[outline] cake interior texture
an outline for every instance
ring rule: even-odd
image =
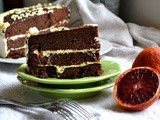
[[[66,7],[64,7],[60,5],[54,5],[50,3],[49,4],[45,4],[43,5],[39,4],[34,6],[16,9],[11,10],[4,13],[0,14],[0,57],[7,58],[16,58],[20,57],[25,56],[26,40],[26,31],[28,31],[31,27],[35,27],[39,30],[44,30],[52,26],[67,26],[69,21],[70,14],[70,10]]]
[[[27,53],[27,57],[28,71],[31,75],[42,78],[77,78],[93,76],[98,76],[102,74],[103,72],[102,67],[100,63],[100,43],[98,39],[98,26],[94,25],[84,25],[84,26],[73,28],[60,28],[62,27],[57,28],[57,30],[50,29],[49,31],[41,32],[37,35],[31,35],[28,39],[27,49],[28,49]]]

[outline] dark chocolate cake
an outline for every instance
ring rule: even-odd
[[[50,3],[49,4],[45,4],[43,5],[39,4],[35,6],[28,7],[16,9],[11,10],[4,13],[0,14],[0,57],[6,58],[4,57],[13,58],[21,57],[25,55],[26,39],[25,40],[26,35],[26,31],[28,31],[31,27],[35,27],[39,30],[44,30],[52,26],[66,26],[68,23],[70,15],[69,10],[67,7],[64,7],[60,5],[54,5]]]
[[[59,27],[57,28],[53,27],[49,29],[46,31],[40,32],[35,34],[31,34],[29,38],[28,39],[27,50],[28,48],[27,57],[28,71],[31,75],[42,78],[77,78],[91,76],[98,76],[102,74],[103,72],[100,62],[100,43],[98,39],[98,26],[96,25],[84,25],[84,26],[73,28]],[[33,31],[29,33],[34,33]]]

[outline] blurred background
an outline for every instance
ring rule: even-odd
[[[152,26],[158,28],[160,28],[160,0],[121,0],[120,4],[119,15],[125,22],[131,22],[141,25],[148,26]]]
[[[3,2],[4,1],[0,0],[0,13],[3,12]]]

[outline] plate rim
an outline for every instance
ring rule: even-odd
[[[72,94],[70,93],[78,94],[74,92],[82,93],[95,92],[103,90],[114,86],[115,82],[115,81],[118,77],[120,75],[116,75],[109,78],[114,78],[111,83],[105,83],[104,85],[100,85],[95,87],[84,88],[74,89],[60,89],[48,88],[35,86],[29,85],[23,83],[21,84],[28,88],[38,91],[46,92],[55,93],[66,93],[67,91],[67,94]]]
[[[57,99],[65,98],[74,99],[84,99],[92,97],[104,90],[113,87],[117,78],[115,79],[110,83],[106,83],[106,84],[94,87],[85,88],[75,89],[54,89],[50,88],[36,87],[23,84],[22,85],[27,88],[31,90],[33,90],[37,92],[41,95],[48,98]]]
[[[21,64],[26,63],[26,57],[14,58],[1,58],[0,56],[0,63],[4,63],[13,64]]]
[[[101,76],[91,77],[77,78],[77,80],[69,79],[65,80],[67,79],[50,78],[45,78],[47,79],[40,78],[27,74],[27,77],[26,75],[25,77],[26,73],[24,73],[24,69],[22,72],[22,67],[24,66],[26,67],[26,64],[22,64],[17,70],[16,73],[17,71],[18,76],[19,76],[25,79],[25,78],[30,80],[33,81],[41,83],[52,84],[65,84],[63,85],[68,84],[83,84],[88,83],[95,82],[99,81],[103,79],[103,80],[115,75],[119,74],[121,71],[120,65],[117,62],[109,60],[101,60],[102,66],[103,67],[104,67],[103,64],[110,62],[110,64],[115,64],[113,65],[117,67],[117,69],[114,69],[117,71],[113,74],[111,74],[107,76]],[[86,80],[86,78],[89,79],[93,79],[91,80]],[[26,70],[28,68],[23,68]]]
[[[99,38],[101,45],[101,47],[104,46],[104,42],[107,46],[105,46],[106,50],[102,51],[100,49],[100,54],[101,56],[107,53],[112,50],[113,46],[112,43],[102,38]],[[103,43],[102,44],[102,42],[103,42]]]

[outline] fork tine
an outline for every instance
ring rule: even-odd
[[[59,100],[60,104],[62,104],[62,105],[76,113],[76,114],[81,115],[81,117],[85,118],[83,119],[88,119],[88,120],[94,117],[94,116],[87,111],[77,103],[76,102],[69,99],[61,99],[63,100]]]
[[[55,110],[54,113],[56,112],[57,113],[63,117],[64,118],[66,119],[64,120],[72,120],[71,116],[69,115],[67,114],[69,113],[62,111],[64,110]]]
[[[53,112],[59,113],[61,116],[67,120],[77,120],[74,116],[69,110],[65,109],[63,109],[65,108],[58,105],[56,103],[54,104],[55,106],[52,110],[51,108],[47,110],[49,110]]]
[[[69,103],[78,108],[80,108],[78,109],[84,111],[82,112],[87,114],[91,117],[93,117],[93,115],[86,110],[77,103],[74,101],[68,100],[69,102],[67,103]]]
[[[76,109],[74,110],[78,110],[76,111],[82,114],[87,118],[89,119],[93,117],[90,113],[80,106],[74,103],[70,102],[67,103],[67,104],[73,107],[74,108]],[[71,108],[71,107],[70,106],[70,108]]]

